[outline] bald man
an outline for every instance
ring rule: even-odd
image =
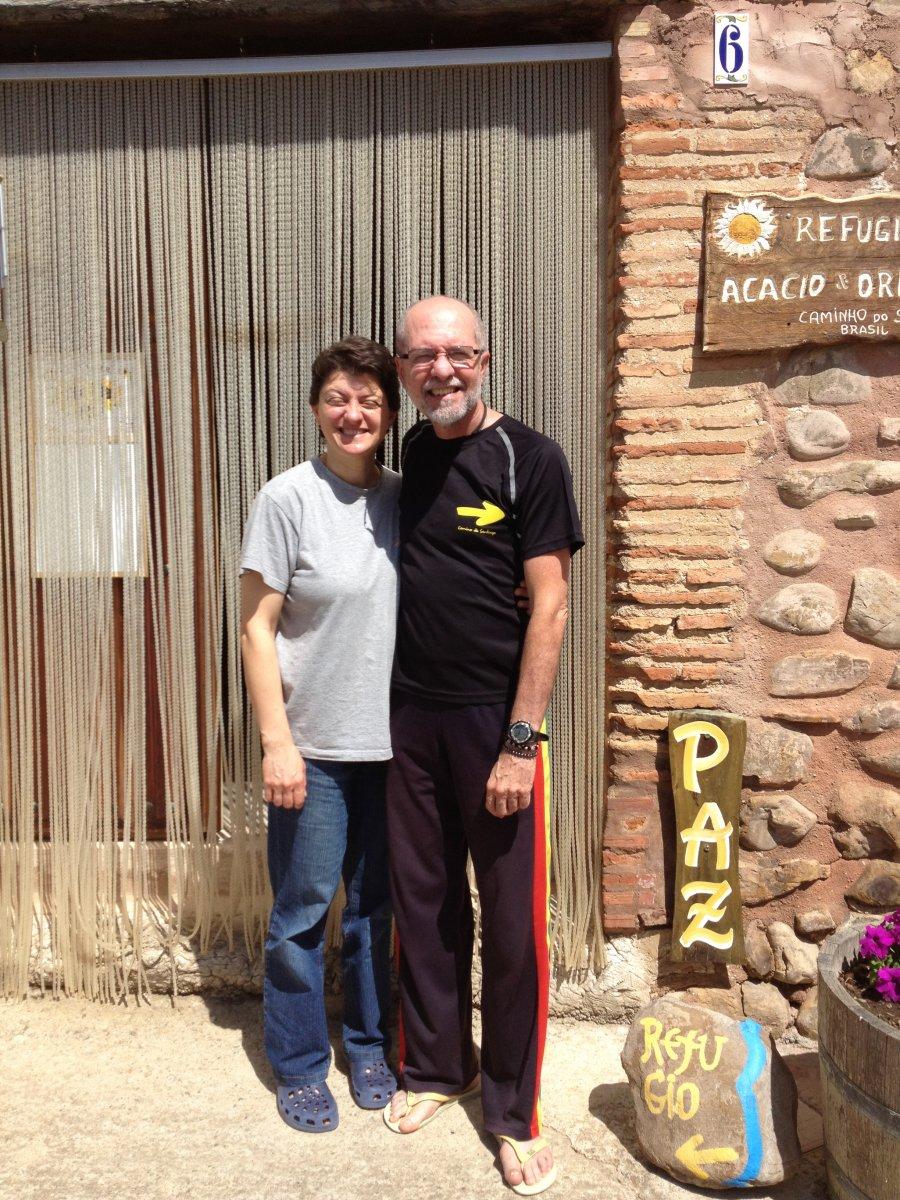
[[[557,443],[487,405],[481,394],[490,359],[482,323],[473,308],[452,298],[436,295],[411,306],[398,329],[396,353],[401,382],[424,419],[408,433],[402,453],[400,609],[393,687],[388,813],[393,895],[399,942],[403,1089],[385,1112],[386,1123],[398,1133],[413,1133],[463,1096],[481,1090],[485,1127],[499,1139],[503,1175],[514,1190],[530,1195],[549,1187],[556,1177],[551,1148],[541,1136],[539,1088],[548,1006],[549,819],[543,723],[556,675],[566,618],[570,558],[584,544],[568,466]],[[480,1073],[471,1032],[473,917],[466,877],[467,853],[471,853],[480,897],[482,945],[482,1044]],[[513,589],[524,574],[532,602],[530,618],[517,609]]]

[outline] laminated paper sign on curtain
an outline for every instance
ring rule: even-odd
[[[738,869],[738,841],[741,777],[747,729],[742,718],[699,709],[669,715],[669,748],[676,817],[676,873],[671,958],[677,961],[712,961],[741,963],[744,951],[741,921],[741,902]]]

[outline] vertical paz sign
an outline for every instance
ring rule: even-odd
[[[741,778],[747,730],[743,717],[702,710],[688,710],[670,714],[668,730],[670,760],[676,819],[676,875],[671,960],[682,961],[741,963],[744,954],[738,862],[738,848]]]

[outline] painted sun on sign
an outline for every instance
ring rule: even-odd
[[[773,238],[777,229],[777,221],[773,212],[762,200],[755,198],[744,198],[727,206],[715,222],[714,235],[718,246],[725,254],[737,258],[752,258],[770,250]]]

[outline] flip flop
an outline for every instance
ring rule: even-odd
[[[461,1101],[479,1094],[481,1089],[480,1076],[476,1076],[470,1085],[460,1093],[447,1095],[432,1092],[420,1093],[406,1092],[406,1109],[395,1119],[390,1118],[391,1107],[389,1103],[383,1110],[384,1123],[392,1131],[401,1135],[407,1132],[400,1129],[400,1123],[420,1104],[426,1102],[436,1102],[439,1106],[434,1113],[423,1119],[416,1129],[408,1132],[417,1132],[446,1111],[450,1107]]]
[[[351,1091],[356,1104],[363,1109],[382,1109],[386,1101],[390,1101],[397,1089],[397,1080],[387,1063],[382,1059],[372,1063],[350,1063]]]
[[[280,1117],[293,1129],[310,1133],[330,1132],[338,1126],[339,1116],[336,1102],[326,1082],[315,1084],[289,1084],[279,1085],[277,1089],[277,1106]]]
[[[541,1137],[530,1143],[526,1143],[501,1134],[495,1134],[499,1141],[509,1144],[513,1149],[522,1169],[543,1150],[549,1148],[550,1144],[545,1138]],[[512,1184],[507,1182],[504,1174],[504,1181],[517,1195],[528,1196],[536,1195],[550,1188],[557,1178],[557,1167],[555,1163],[548,1172],[537,1182],[533,1184],[527,1184],[524,1180],[518,1184]]]

